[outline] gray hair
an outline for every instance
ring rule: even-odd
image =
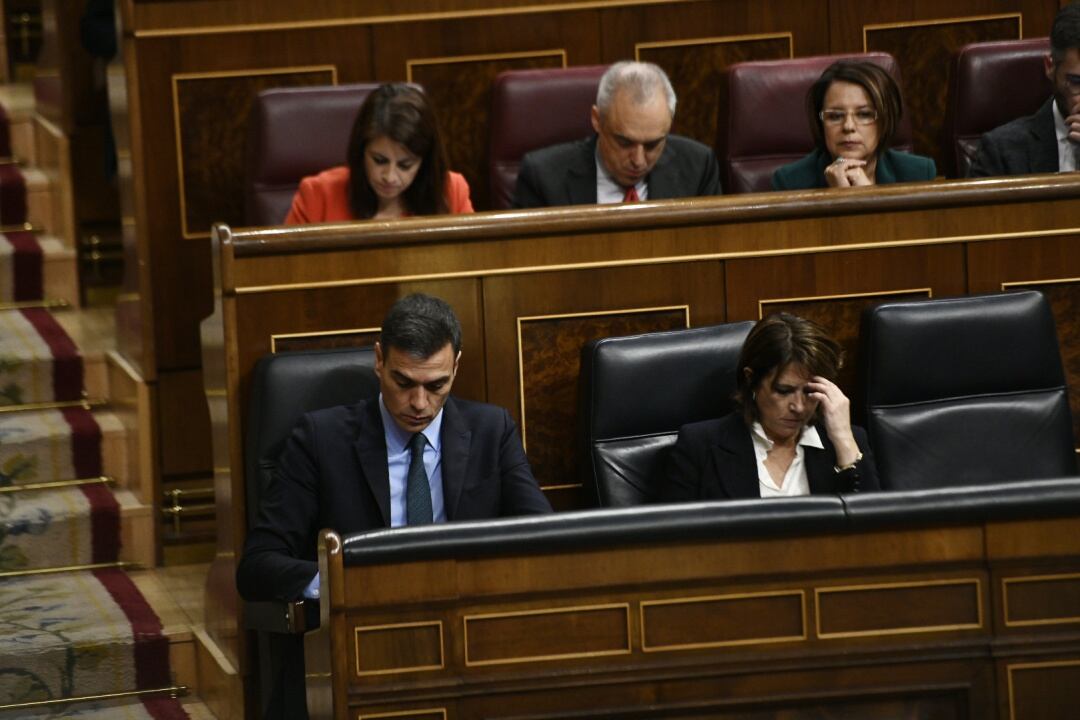
[[[610,106],[615,94],[620,91],[632,92],[632,99],[637,104],[644,104],[653,98],[657,92],[663,91],[670,115],[674,117],[676,106],[676,95],[669,79],[664,71],[656,64],[643,62],[621,61],[612,65],[602,76],[597,93],[596,104],[602,116]]]

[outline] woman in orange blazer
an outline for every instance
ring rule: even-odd
[[[418,215],[473,212],[466,180],[459,174],[448,170],[435,116],[422,93],[407,85],[397,83],[380,86],[366,98],[354,123],[347,153],[347,163],[302,180],[284,224],[298,224],[374,218],[389,219]]]

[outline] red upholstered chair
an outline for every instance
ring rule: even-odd
[[[946,171],[949,177],[965,177],[982,134],[1014,119],[1033,114],[1050,97],[1051,87],[1045,76],[1043,58],[1049,51],[1048,37],[970,44],[961,48],[954,57],[951,82],[947,104],[943,156],[948,164]]]
[[[595,99],[600,79],[609,66],[581,66],[572,68],[508,71],[501,74],[494,80],[490,126],[489,169],[492,208],[505,209],[510,207],[522,158],[528,152],[558,143],[584,138],[593,132],[590,120],[590,111]]]
[[[754,61],[734,64],[728,67],[721,80],[717,144],[716,149],[722,172],[724,192],[730,194],[771,190],[771,176],[777,168],[801,158],[814,148],[813,136],[806,120],[805,97],[808,89],[828,66],[839,59],[859,59],[873,61],[888,71],[902,88],[899,68],[894,58],[886,53],[819,56],[773,61]],[[911,150],[911,126],[905,113],[891,146],[903,150]]]
[[[245,223],[256,226],[281,224],[288,212],[293,197],[302,178],[345,163],[350,132],[360,106],[369,93],[380,85],[374,82],[339,86],[316,86],[270,89],[259,94],[253,105],[248,121],[244,191]]]

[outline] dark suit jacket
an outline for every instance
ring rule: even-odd
[[[596,204],[596,153],[597,139],[596,135],[584,140],[547,147],[527,154],[524,158],[518,176],[512,205],[518,209],[567,205]],[[721,194],[718,165],[713,151],[701,143],[676,135],[668,135],[663,153],[648,177],[648,200],[654,200],[713,195]]]
[[[968,170],[968,177],[1003,176],[1024,174],[1057,172],[1059,168],[1058,150],[1053,113],[1053,98],[1051,97],[1032,115],[1014,120],[990,131],[981,137],[974,159]]]
[[[237,571],[239,594],[249,600],[290,600],[298,598],[317,571],[317,532],[326,527],[345,534],[390,526],[389,475],[383,425],[376,398],[351,406],[340,406],[304,415],[280,455],[276,472],[264,496],[256,525],[250,529]],[[513,421],[504,408],[452,398],[445,403],[441,430],[442,476],[447,520],[468,520],[551,512],[551,508],[532,475]]]
[[[878,159],[875,175],[875,184],[885,184],[933,180],[936,176],[936,165],[931,158],[891,149],[887,149]],[[824,172],[833,159],[828,153],[818,148],[799,160],[779,168],[773,173],[772,184],[774,190],[787,190],[821,188],[828,187]]]
[[[751,434],[740,413],[734,412],[722,418],[693,423],[680,428],[678,438],[669,456],[667,481],[662,486],[660,501],[665,502],[722,499],[744,499],[760,497],[758,473]],[[843,492],[879,490],[880,486],[872,454],[865,431],[859,427],[853,427],[854,438],[864,456],[856,468],[860,477],[856,488],[850,481],[851,474],[835,473],[836,458],[835,449],[828,437],[824,427],[819,425],[818,430],[824,449],[804,447],[804,457],[811,494],[834,494]]]

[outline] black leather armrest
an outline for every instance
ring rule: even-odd
[[[289,602],[281,601],[266,601],[246,602],[245,607],[245,624],[248,629],[279,634],[301,634],[319,627],[319,603],[315,601],[298,600]]]

